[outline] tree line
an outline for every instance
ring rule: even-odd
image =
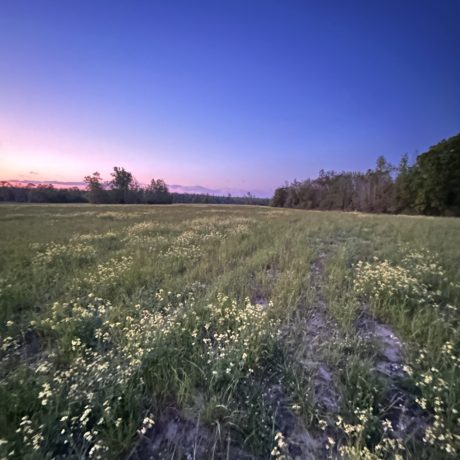
[[[365,172],[338,172],[321,170],[318,178],[292,182],[276,189],[271,202],[272,206],[307,209],[354,211],[385,213],[400,213],[454,216],[460,216],[460,133],[433,146],[426,152],[418,155],[413,165],[409,164],[407,153],[402,157],[398,166],[394,167],[381,156],[377,159],[376,167]]]
[[[248,193],[244,196],[218,195],[214,195],[199,193],[172,193],[172,202],[177,204],[181,203],[184,204],[188,203],[211,204],[230,204],[253,205],[258,205],[267,206],[271,203],[269,198],[262,198],[256,197],[250,193]]]
[[[240,197],[211,195],[202,193],[171,193],[163,179],[154,179],[146,186],[141,186],[131,173],[122,167],[114,167],[110,181],[104,181],[99,172],[83,177],[86,186],[84,191],[77,187],[65,188],[57,188],[49,184],[29,184],[22,187],[13,185],[5,181],[0,181],[0,201],[5,201],[39,203],[81,203],[88,202],[98,204],[163,204],[182,203],[237,204],[270,205],[269,199],[255,197],[249,193],[245,196]]]
[[[150,183],[146,186],[141,186],[131,173],[122,167],[114,167],[111,175],[112,179],[108,182],[104,182],[100,174],[96,172],[90,175],[84,177],[87,191],[87,198],[90,203],[111,204],[168,204],[172,203],[172,197],[164,180],[160,179],[156,180],[152,179]]]

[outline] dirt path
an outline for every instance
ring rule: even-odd
[[[377,347],[377,351],[374,362],[374,369],[386,380],[387,388],[384,398],[387,407],[386,418],[391,422],[395,437],[406,440],[414,437],[420,439],[430,422],[430,417],[415,401],[414,396],[405,390],[402,385],[402,381],[409,376],[404,369],[404,344],[390,326],[381,322],[369,312],[369,308],[365,306],[361,311],[356,322],[356,330],[363,340],[374,343]]]
[[[193,460],[210,459],[219,460],[223,459],[254,460],[252,456],[236,445],[227,437],[221,437],[218,431],[201,423],[199,417],[193,419],[186,416],[175,407],[171,406],[163,411],[162,415],[152,428],[148,430],[145,434],[141,435],[137,444],[127,458],[129,460],[165,459],[180,459]]]
[[[310,395],[314,405],[319,413],[336,414],[340,406],[340,396],[335,384],[333,373],[324,357],[325,345],[338,339],[338,328],[327,312],[327,305],[322,290],[324,282],[324,260],[328,255],[324,252],[320,252],[317,257],[310,265],[309,283],[312,294],[309,299],[308,305],[300,305],[295,313],[295,318],[286,328],[284,335],[289,347],[294,351],[296,361],[304,368],[305,374],[310,376],[311,382],[309,390],[314,393]],[[328,432],[323,431],[318,428],[309,432],[299,418],[292,410],[292,402],[284,393],[283,388],[278,384],[269,389],[270,401],[277,406],[276,423],[277,430],[283,433],[285,441],[289,447],[289,459],[315,459],[328,458],[326,447]]]
[[[305,341],[310,359],[310,363],[316,370],[314,378],[314,398],[317,405],[328,413],[333,414],[337,412],[340,404],[340,397],[333,380],[333,373],[326,362],[321,359],[323,349],[325,344],[338,340],[339,336],[338,328],[334,321],[327,312],[327,304],[322,289],[325,282],[324,277],[324,262],[327,257],[327,253],[320,252],[317,259],[311,264],[311,274],[310,281],[315,293],[312,305],[306,318],[305,325]]]

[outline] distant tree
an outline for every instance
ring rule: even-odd
[[[397,171],[397,176],[395,180],[395,212],[409,212],[413,207],[413,194],[411,177],[411,170],[407,153],[401,158]]]
[[[298,180],[294,180],[289,187],[286,199],[285,204],[286,207],[290,207],[297,208],[301,203],[299,193],[301,189],[301,184]]]
[[[246,204],[250,205],[255,204],[255,197],[251,192],[247,192],[245,196],[244,195],[245,203]]]
[[[123,167],[114,167],[111,175],[113,178],[110,184],[113,189],[123,190],[128,190],[134,179],[132,174],[124,169]]]
[[[113,191],[112,195],[115,202],[120,203],[125,203],[129,202],[129,191],[132,184],[134,180],[133,175],[122,167],[114,167],[111,175],[113,179],[109,183],[111,188]]]
[[[145,191],[146,202],[152,204],[168,204],[172,203],[172,197],[166,184],[164,180],[160,179],[156,180],[152,179],[149,185]]]
[[[14,197],[13,188],[12,184],[6,181],[0,181],[0,201],[14,201]]]
[[[385,158],[383,155],[382,155],[377,158],[376,163],[376,172],[380,174],[385,175],[390,174],[394,168],[393,167]]]
[[[372,201],[372,211],[377,212],[388,212],[392,207],[394,202],[393,197],[394,190],[392,177],[391,175],[395,168],[382,156],[378,156],[376,164],[376,168],[372,175],[372,188],[373,192]]]
[[[93,174],[84,177],[84,181],[86,184],[86,188],[88,192],[88,198],[91,203],[105,203],[108,201],[108,197],[107,192],[104,188],[103,181],[101,176],[99,172],[94,172]]]
[[[275,190],[271,205],[275,207],[284,207],[286,203],[288,192],[287,187],[280,187]]]
[[[124,203],[137,204],[145,202],[144,198],[144,190],[139,182],[133,177],[129,187],[128,191],[125,191],[124,199]]]
[[[86,182],[86,187],[88,191],[94,191],[103,190],[103,184],[101,176],[99,172],[95,172],[91,175],[85,176],[84,179],[85,184]]]

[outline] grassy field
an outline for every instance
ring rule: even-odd
[[[1,338],[0,397],[0,458],[185,458],[189,459],[400,458],[454,458],[460,454],[459,330],[460,268],[460,220],[454,219],[302,211],[243,206],[180,206],[0,205],[0,328]]]

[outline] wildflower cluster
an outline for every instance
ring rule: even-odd
[[[124,244],[130,247],[135,248],[143,247],[147,246],[149,251],[154,251],[159,246],[165,245],[168,241],[167,238],[159,234],[158,231],[160,227],[158,223],[154,222],[145,221],[127,227],[124,231],[124,236],[121,240]],[[160,228],[164,230],[164,226]]]
[[[145,221],[144,221],[139,223],[131,225],[126,229],[126,233],[128,237],[132,237],[138,235],[146,233],[149,234],[158,230],[160,226],[159,225],[159,224],[155,222]]]
[[[405,255],[401,261],[401,265],[411,270],[417,278],[427,281],[431,278],[435,279],[445,277],[445,272],[443,267],[438,263],[437,256],[426,250],[415,251],[410,249]]]
[[[449,341],[442,346],[439,367],[431,367],[426,369],[417,376],[416,383],[422,394],[416,401],[422,408],[433,413],[433,420],[427,427],[423,439],[425,443],[452,456],[460,453],[460,416],[455,403],[455,386],[460,378],[460,357],[456,354],[453,342]],[[419,368],[424,367],[426,351],[422,350],[419,354],[416,363]]]
[[[96,213],[96,217],[100,219],[104,219],[124,221],[132,219],[141,217],[149,213],[138,211],[128,211],[124,210],[122,211],[110,211],[100,212]]]
[[[57,332],[60,336],[68,338],[68,347],[70,350],[70,340],[77,334],[79,338],[84,336],[91,339],[94,331],[112,309],[111,303],[97,297],[91,293],[84,298],[79,298],[73,299],[67,302],[54,302],[47,317],[39,320],[33,320],[31,326]]]
[[[35,365],[35,379],[38,386],[37,399],[42,407],[41,411],[34,411],[33,420],[22,423],[18,429],[34,432],[34,437],[28,436],[28,440],[35,439],[34,445],[24,441],[17,445],[18,450],[24,455],[32,450],[39,450],[43,456],[59,452],[82,455],[86,452],[90,458],[105,458],[109,450],[104,433],[119,428],[124,421],[125,398],[132,398],[134,393],[140,395],[141,391],[134,391],[137,387],[142,386],[142,379],[139,373],[142,355],[134,354],[139,352],[141,339],[131,332],[122,318],[109,302],[91,294],[83,299],[76,299],[67,303],[55,303],[52,307],[50,317],[38,322],[34,321],[33,326],[39,328],[49,327],[60,341],[59,354],[50,353]],[[63,361],[67,363],[66,367],[61,366]]]
[[[193,220],[190,226],[192,230],[202,235],[204,240],[220,240],[227,237],[230,234],[235,235],[248,233],[251,226],[256,222],[252,219],[240,217],[229,219],[208,219],[202,218]]]
[[[16,431],[22,438],[24,445],[32,451],[36,451],[40,449],[41,444],[44,439],[39,429],[36,428],[28,416],[23,416],[19,425]]]
[[[167,258],[175,258],[185,260],[195,260],[199,258],[202,254],[202,248],[200,247],[200,243],[202,239],[199,234],[192,231],[185,231],[176,238],[173,242],[167,249],[163,251],[162,255]]]
[[[370,298],[376,306],[387,304],[391,306],[390,312],[394,309],[394,305],[412,305],[414,320],[425,312],[430,315],[422,319],[417,327],[423,330],[428,321],[436,323],[441,337],[456,337],[457,333],[456,327],[457,319],[453,316],[457,308],[447,303],[443,298],[449,285],[443,267],[437,262],[436,257],[427,251],[408,251],[397,265],[374,258],[373,262],[357,262],[354,284],[355,291]],[[436,456],[451,456],[460,452],[460,419],[458,415],[458,404],[456,396],[456,386],[460,376],[460,360],[458,356],[458,344],[451,339],[441,346],[442,342],[434,347],[432,342],[430,351],[422,350],[417,353],[413,368],[409,366],[404,366],[404,371],[419,388],[420,394],[416,401],[426,414],[431,414],[432,419],[427,422],[423,442]],[[427,336],[425,340],[435,341]]]
[[[271,452],[271,456],[279,460],[286,460],[290,458],[289,451],[289,446],[287,442],[286,443],[285,438],[282,432],[277,432],[274,437],[275,445]]]
[[[98,234],[99,233],[91,234],[81,234],[73,236],[69,241],[71,245],[80,243],[85,244],[92,244],[109,241],[115,241],[119,236],[118,234],[112,231],[107,232]]]
[[[0,348],[2,352],[6,352],[11,353],[19,348],[19,342],[14,337],[10,336],[6,335],[8,336],[4,336],[0,337]]]
[[[108,432],[125,430],[128,440],[133,436],[127,426],[132,416],[126,417],[125,399],[142,398],[145,377],[151,386],[151,391],[163,391],[151,381],[181,365],[185,372],[189,362],[191,367],[198,366],[210,377],[209,385],[223,379],[237,380],[254,372],[277,335],[277,323],[268,317],[268,311],[247,301],[241,304],[223,295],[218,295],[216,301],[208,304],[195,301],[194,292],[174,293],[160,290],[147,303],[117,308],[110,302],[92,294],[66,302],[55,302],[46,318],[32,321],[31,326],[58,341],[57,352],[49,352],[33,365],[35,377],[37,403],[41,409],[26,417],[18,427],[18,433],[24,433],[23,437],[17,440],[14,448],[25,457],[33,451],[45,456],[54,456],[56,452],[64,452],[69,456],[76,455],[103,458],[110,455],[110,444],[105,440]],[[154,424],[153,415],[143,418],[139,411],[135,416],[139,417],[138,432],[144,435]],[[142,408],[137,402],[134,407]]]
[[[372,262],[359,261],[356,265],[356,276],[354,280],[354,289],[357,294],[369,296],[373,301],[397,300],[407,303],[438,305],[441,293],[435,286],[442,281],[444,274],[442,267],[435,262],[435,258],[428,253],[409,252],[402,260],[399,265],[393,264],[387,260],[380,261],[376,256]]]
[[[197,329],[193,331],[194,339],[193,343],[201,339],[205,346],[205,351],[214,376],[223,376],[239,372],[252,373],[260,360],[264,355],[264,349],[279,333],[277,329],[279,325],[277,321],[269,317],[268,310],[258,305],[253,305],[247,298],[242,306],[226,296],[218,295],[217,301],[205,307],[203,315],[210,320],[203,324],[201,331]]]
[[[141,435],[145,435],[155,424],[152,414],[148,415],[150,416],[145,417],[142,423],[142,425],[140,429],[138,431]]]
[[[88,274],[76,280],[79,285],[87,286],[91,289],[106,288],[111,286],[119,280],[119,278],[126,274],[132,267],[134,260],[132,256],[119,256],[121,257],[110,258],[107,262],[97,265],[95,269]]]
[[[243,234],[248,232],[251,220],[243,218],[229,219],[201,219],[196,219],[187,225],[187,229],[178,236],[168,248],[161,252],[164,257],[191,260],[196,260],[202,256],[204,248],[203,244],[215,241],[219,242],[227,238],[228,234]]]
[[[269,317],[268,311],[257,305],[252,305],[248,298],[243,305],[219,293],[215,302],[204,305],[197,303],[192,292],[185,294],[175,294],[160,290],[154,297],[158,303],[155,311],[138,307],[137,314],[127,318],[124,333],[127,340],[123,350],[126,355],[141,357],[160,345],[169,348],[168,343],[183,343],[186,352],[195,356],[196,360],[204,360],[202,364],[214,378],[239,376],[242,371],[249,375],[253,372],[270,342],[276,337],[278,323]]]
[[[401,439],[395,436],[391,422],[386,419],[380,420],[372,415],[372,408],[361,409],[356,407],[354,414],[355,419],[353,423],[348,423],[340,416],[337,417],[336,424],[337,428],[342,432],[345,438],[337,441],[330,437],[328,437],[325,448],[331,451],[334,446],[336,446],[337,456],[344,459],[354,459],[377,460],[384,458],[392,458],[396,460],[404,459],[405,447]],[[371,447],[368,442],[370,432],[379,432],[379,437],[378,442]],[[331,457],[336,458],[332,454]]]
[[[85,243],[79,242],[74,242],[66,244],[61,244],[53,242],[42,245],[33,243],[32,248],[38,252],[35,255],[32,259],[32,263],[38,267],[49,266],[59,262],[63,263],[74,262],[87,262],[93,260],[96,255],[96,250],[91,246]]]

